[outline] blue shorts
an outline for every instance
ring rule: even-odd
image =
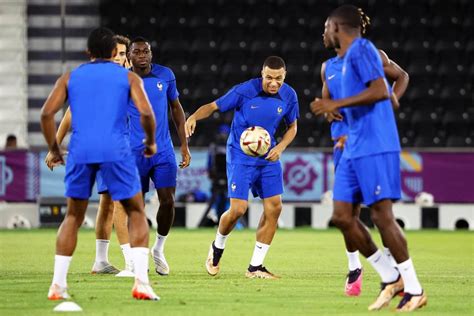
[[[398,152],[386,153],[352,159],[342,158],[341,159],[336,170],[333,197],[334,200],[352,203],[362,203],[368,206],[385,199],[397,200],[401,198],[400,161],[400,156]]]
[[[339,147],[333,149],[333,156],[334,170],[336,170],[341,158],[343,153],[343,149]]]
[[[99,170],[96,175],[96,182],[97,190],[98,194],[102,194],[107,193],[108,189],[103,179],[101,171]]]
[[[121,200],[130,198],[137,194],[141,189],[138,171],[132,158],[128,158],[120,161],[100,163],[82,164],[75,164],[70,156],[66,164],[66,173],[65,178],[66,196],[71,198],[82,199],[89,199],[91,195],[94,182],[98,173],[101,172],[101,181],[111,196],[114,201]]]
[[[141,152],[135,154],[136,161],[136,165],[138,169],[140,177],[142,189],[142,192],[148,192],[150,179],[152,180],[156,189],[171,187],[176,187],[177,177],[177,167],[176,158],[174,152],[169,153],[168,155],[162,156],[155,155],[147,159]]]
[[[283,177],[281,165],[280,163],[261,166],[255,166],[227,163],[228,192],[229,198],[234,198],[244,200],[248,200],[248,195],[250,188],[255,197],[258,196],[263,199],[282,194],[284,192],[283,187]]]

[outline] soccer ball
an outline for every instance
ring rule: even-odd
[[[246,128],[242,134],[240,138],[240,146],[243,152],[248,155],[254,157],[260,157],[265,155],[269,151],[271,144],[271,139],[269,133],[264,128],[257,126]]]
[[[434,206],[434,197],[432,194],[425,192],[421,192],[417,194],[415,198],[415,203],[420,206],[425,207],[430,207]]]
[[[12,215],[14,216],[10,217],[7,223],[7,228],[10,229],[29,229],[31,228],[31,224],[29,220],[23,216],[21,215]]]

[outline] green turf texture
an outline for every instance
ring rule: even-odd
[[[160,302],[136,301],[131,297],[132,280],[110,276],[90,275],[95,253],[94,231],[80,230],[78,245],[71,265],[68,283],[73,300],[83,308],[85,315],[270,315],[366,315],[368,306],[378,294],[378,278],[371,266],[362,258],[365,271],[361,297],[346,297],[343,292],[347,263],[342,237],[337,230],[314,230],[306,228],[302,229],[278,231],[265,261],[267,268],[274,273],[281,276],[281,280],[247,280],[244,275],[252,254],[255,240],[255,230],[234,231],[228,240],[222,262],[221,274],[216,277],[209,277],[204,267],[209,245],[215,234],[215,229],[191,230],[173,229],[167,241],[166,252],[171,271],[167,277],[157,275],[150,259],[150,278],[156,292],[161,298]],[[425,231],[407,232],[410,252],[420,280],[428,296],[428,306],[415,313],[429,315],[471,315],[474,310],[474,234],[470,232]],[[46,300],[48,288],[52,279],[55,236],[56,230],[45,229],[26,231],[0,231],[0,315],[58,315],[51,310],[59,303]],[[123,259],[114,234],[110,246],[110,262],[119,267],[123,267]],[[387,310],[371,313],[378,315],[392,315],[399,298],[395,299]],[[376,231],[371,232],[379,246],[380,240]],[[154,232],[150,236],[150,246],[154,241]]]

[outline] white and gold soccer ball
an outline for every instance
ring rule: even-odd
[[[267,130],[261,127],[257,126],[253,126],[246,129],[242,134],[240,138],[240,146],[243,152],[248,155],[254,157],[260,157],[265,155],[269,151],[271,144],[271,140],[270,135]]]

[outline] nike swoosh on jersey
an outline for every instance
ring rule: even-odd
[[[329,75],[328,80],[329,80],[333,79],[336,75],[335,74],[330,76]]]

